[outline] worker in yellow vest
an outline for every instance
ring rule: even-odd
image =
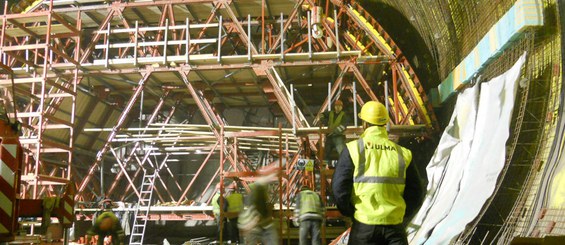
[[[322,206],[322,200],[319,194],[311,190],[308,186],[304,185],[301,190],[295,198],[294,221],[295,225],[299,225],[299,245],[305,245],[309,244],[316,245],[321,245],[321,240],[320,231],[322,223],[324,219],[324,209]]]
[[[336,100],[334,103],[334,110],[329,111],[324,113],[320,115],[320,121],[323,125],[328,127],[328,132],[326,135],[325,146],[325,152],[324,152],[326,160],[331,160],[331,155],[335,150],[339,156],[345,146],[345,137],[344,133],[346,126],[348,122],[348,118],[346,114],[343,110],[343,102],[340,100]]]
[[[388,139],[388,134],[385,127],[389,120],[388,111],[384,105],[375,101],[368,101],[362,108],[358,116],[363,120],[363,126],[365,130],[358,140],[352,141],[347,144],[338,161],[332,181],[332,186],[336,204],[342,214],[353,218],[348,244],[397,244],[408,245],[403,219],[412,217],[423,200],[423,189],[417,169],[411,162],[412,158],[412,152]]]
[[[231,186],[227,189],[229,193],[226,198],[228,204],[227,209],[226,216],[228,220],[227,225],[228,223],[228,239],[233,243],[239,243],[240,239],[238,225],[238,219],[240,214],[243,210],[244,205],[243,200],[243,195],[238,191],[236,186]]]

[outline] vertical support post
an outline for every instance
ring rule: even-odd
[[[328,100],[327,107],[327,111],[331,111],[331,82],[329,82],[328,85],[328,95],[327,102]]]
[[[186,49],[185,62],[188,66],[189,62],[189,58],[190,42],[190,26],[189,19],[187,16],[186,21],[186,44],[185,42]]]
[[[165,22],[164,38],[163,51],[163,64],[166,65],[167,63],[167,54],[168,38],[169,20],[170,19],[166,19]]]
[[[284,40],[285,42],[284,35],[285,32],[284,25],[283,21],[284,22],[283,14],[281,11],[280,16],[280,26],[281,34],[280,32],[281,37],[280,50],[281,62],[284,62]]]
[[[290,84],[291,96],[291,101],[290,105],[292,110],[292,122],[293,134],[296,134],[296,130],[295,113],[295,107],[294,90],[293,84]]]
[[[49,53],[49,63],[52,64],[53,64],[53,50],[50,48],[57,48],[55,47],[51,47],[51,43],[49,42],[48,46],[50,46]],[[52,68],[50,65],[49,70],[52,70]],[[55,45],[56,44],[52,45],[55,46]]]
[[[104,196],[106,195],[104,183],[105,179],[104,178],[104,170],[105,172],[104,163],[105,163],[104,158],[100,161],[100,192],[102,196]]]
[[[388,87],[388,80],[385,80],[384,85],[385,104],[385,106],[387,110],[387,114],[389,111],[389,104]],[[387,123],[386,127],[387,131],[390,131],[390,119]]]
[[[264,54],[265,54],[265,44],[266,46],[265,37],[265,7],[266,5],[265,0],[262,0],[261,17],[262,32],[261,33],[261,53]]]
[[[8,1],[6,0],[4,2],[4,6],[2,20],[2,30],[0,36],[0,47],[4,47],[5,34],[7,23],[7,15],[6,17],[7,11]],[[5,54],[3,50],[0,50],[0,56],[2,56],[2,62],[3,64],[7,64],[5,60]]]
[[[287,133],[285,136],[285,151],[286,149],[285,156],[286,161],[285,168],[285,176],[290,176],[290,161],[291,163],[289,152],[289,136]],[[289,214],[291,213],[290,206],[290,194],[291,190],[290,185],[290,181],[287,181],[287,185],[285,185],[286,207],[286,213]],[[287,244],[290,244],[290,232],[286,232],[287,238]],[[287,178],[287,180],[289,180],[288,177]]]
[[[251,53],[252,53],[251,49],[252,49],[251,29],[251,18],[249,14],[247,20],[247,29],[248,35],[247,35],[249,39],[248,42],[248,61],[251,62],[252,58]]]
[[[400,114],[399,110],[398,91],[398,87],[397,89],[398,84],[397,71],[396,65],[392,65],[391,68],[393,83],[393,93],[394,99],[393,97],[394,105],[394,112],[395,124],[398,124],[400,120],[399,116]]]
[[[321,160],[320,169],[320,188],[321,186],[320,192],[320,196],[322,200],[321,206],[326,207],[327,203],[326,194],[326,183],[327,179],[326,172],[327,166],[325,162]],[[326,222],[322,222],[321,229],[321,234],[322,244],[327,244],[326,241],[326,225],[323,224]],[[325,220],[326,218],[326,213],[324,212],[321,217]],[[315,190],[315,181],[312,190]]]
[[[354,79],[352,83],[353,89],[353,102],[354,114],[353,112],[354,120],[354,126],[357,127],[358,125],[357,107],[357,102],[356,97],[357,99],[356,83]]]
[[[279,135],[279,166],[278,170],[277,177],[279,184],[279,228],[280,226],[279,233],[279,244],[284,244],[282,243],[283,239],[282,236],[283,212],[282,203],[283,205],[282,198],[282,172],[281,174],[282,168],[282,161],[283,157],[282,150],[282,123],[279,122],[278,137]]]
[[[137,66],[138,64],[138,45],[139,27],[137,19],[135,22],[135,28],[134,39],[135,37],[134,44],[135,42],[133,50],[134,54],[133,53],[134,59],[134,66]]]
[[[222,32],[223,25],[222,22],[222,17],[220,14],[219,18],[218,33],[218,47],[217,62],[220,63],[221,61],[221,50]]]
[[[307,15],[308,35],[308,50],[309,58],[312,59],[312,39],[311,16],[311,11],[309,11]]]
[[[109,38],[111,29],[111,25],[112,24],[108,23],[107,31],[106,42],[105,62],[105,68],[107,68],[109,64],[109,51],[110,45]]]
[[[225,224],[224,225],[223,219],[225,214],[223,210],[225,205],[224,201],[224,164],[225,154],[224,149],[225,151],[224,138],[224,125],[220,125],[220,170],[219,168],[220,182],[219,188],[220,194],[220,199],[219,197],[220,203],[220,218],[219,222],[220,228],[219,240],[220,244],[223,244],[223,228]]]
[[[337,57],[339,60],[341,50],[340,49],[339,35],[339,31],[337,15],[337,11],[335,9],[334,12],[334,21],[335,29],[336,49]]]
[[[28,61],[29,61],[29,49],[26,49],[25,52],[25,60]],[[28,63],[26,61],[25,66],[25,71],[28,72],[30,71],[30,68]],[[29,41],[29,36],[26,36],[25,38],[25,42],[28,43]]]
[[[233,160],[234,158],[233,165],[232,163],[234,169],[232,170],[235,172],[239,171],[238,170],[237,168],[238,158],[237,151],[238,153],[238,138],[236,137],[234,137],[233,148]]]
[[[142,89],[140,96],[139,117],[139,124],[138,122],[139,128],[142,128],[142,122],[143,112],[144,96],[144,92]],[[140,136],[142,133],[141,129],[139,132]],[[144,146],[144,144],[142,144],[142,149]],[[143,143],[145,142],[140,142]]]

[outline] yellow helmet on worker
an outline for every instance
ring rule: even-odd
[[[389,119],[389,117],[388,112],[386,108],[382,103],[375,101],[370,101],[366,103],[365,103],[361,109],[360,113],[358,115],[361,119],[369,123],[374,125],[383,126],[388,123]]]

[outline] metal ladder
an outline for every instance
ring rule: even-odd
[[[148,174],[148,170],[144,170],[144,174],[141,187],[140,188],[140,197],[139,201],[136,206],[131,234],[129,244],[132,245],[139,244],[139,245],[143,244],[143,240],[146,226],[149,214],[149,211],[151,204],[152,195],[157,174],[153,169],[153,174]]]

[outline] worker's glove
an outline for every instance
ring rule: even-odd
[[[292,221],[294,226],[297,226],[298,227],[300,223],[298,218],[294,218]]]

